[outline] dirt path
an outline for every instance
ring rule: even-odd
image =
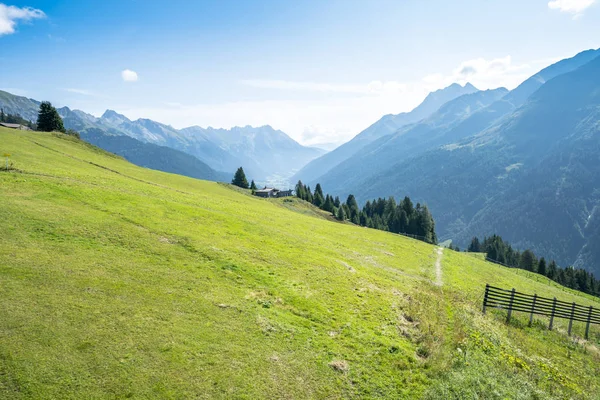
[[[442,270],[441,263],[443,255],[443,248],[438,246],[437,251],[437,258],[435,264],[435,270],[436,276],[435,283],[438,287],[443,285],[442,276]]]

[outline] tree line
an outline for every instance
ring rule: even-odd
[[[583,269],[571,267],[566,268],[562,268],[553,260],[548,263],[544,257],[538,259],[532,250],[527,249],[522,252],[514,249],[498,235],[493,235],[489,237],[484,237],[482,242],[475,236],[466,250],[472,252],[486,253],[487,258],[493,261],[512,267],[526,270],[540,274],[566,287],[577,290],[596,296],[600,296],[600,280],[597,280],[592,273]]]
[[[29,127],[30,129],[35,130],[36,128],[35,124],[32,123],[32,121],[27,120],[19,115],[20,114],[14,114],[6,113],[5,114],[4,109],[0,109],[0,122],[3,123],[9,123],[18,124]]]
[[[389,232],[410,235],[429,243],[437,244],[437,236],[435,232],[435,222],[427,206],[419,203],[415,206],[407,195],[399,204],[393,197],[381,198],[368,202],[360,209],[354,195],[350,194],[345,202],[341,202],[338,196],[334,197],[323,192],[321,185],[317,183],[313,192],[310,187],[298,181],[295,188],[296,196],[301,199],[306,201],[325,211],[329,212],[340,221],[349,221],[357,225]]]

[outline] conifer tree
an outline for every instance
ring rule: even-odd
[[[521,255],[521,258],[519,263],[519,267],[526,270],[530,271],[535,272],[535,268],[536,264],[535,256],[532,251],[528,249],[529,250],[525,250]]]
[[[336,196],[334,202],[334,206],[337,208],[339,208],[341,203],[339,198],[340,197]]]
[[[323,205],[322,209],[329,212],[333,212],[335,208],[333,200],[329,194],[327,194],[324,205]]]
[[[318,194],[324,199],[325,197],[322,190],[320,183],[317,183],[317,184],[315,188],[314,196],[316,197],[317,193]]]
[[[61,118],[57,111],[50,102],[45,101],[40,104],[38,115],[37,126],[38,131],[49,132],[57,131],[65,133],[65,129]]]
[[[481,246],[478,238],[477,237],[473,237],[471,242],[469,246],[468,247],[468,252],[481,252]]]
[[[344,207],[339,207],[337,213],[336,217],[338,221],[343,221],[346,219],[346,215],[344,209]]]
[[[322,194],[315,190],[315,195],[314,193],[312,204],[320,208],[323,206],[325,201],[322,195]]]
[[[547,270],[546,261],[544,257],[541,257],[538,264],[537,271],[540,274],[544,276],[548,275],[547,274]]]
[[[252,180],[250,186],[250,188],[252,192],[253,195],[257,189],[257,187],[254,181],[255,180]]]
[[[299,180],[295,187],[296,195],[299,198],[304,200],[306,196],[304,186],[301,180]]]
[[[248,189],[249,185],[243,169],[242,167],[239,167],[236,172],[232,181],[232,184],[239,187],[244,189]]]

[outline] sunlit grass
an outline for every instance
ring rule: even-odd
[[[18,132],[0,129],[0,153],[10,153],[17,172],[0,172],[0,398],[421,398],[598,398],[598,330],[594,328],[590,343],[577,343],[559,329],[549,332],[541,319],[529,329],[526,315],[517,316],[508,327],[500,310],[481,315],[481,302],[485,283],[600,307],[592,298],[557,286],[524,271],[510,270],[452,250],[444,250],[442,287],[434,286],[435,247],[397,235],[335,222],[328,215],[297,199],[263,200],[242,193],[227,186],[139,168],[119,158],[62,135]],[[575,334],[583,336],[582,326],[576,324]]]

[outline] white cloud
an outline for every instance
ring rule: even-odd
[[[122,71],[121,74],[123,81],[128,82],[137,82],[138,80],[138,75],[136,72],[129,69],[126,69]]]
[[[562,12],[573,14],[575,19],[576,18],[582,15],[584,11],[595,3],[595,0],[553,0],[548,2],[548,7],[554,10],[558,10]]]
[[[515,64],[510,56],[506,56],[501,58],[489,59],[479,58],[468,60],[463,62],[449,74],[446,75],[438,73],[426,76],[423,80],[428,90],[433,90],[437,88],[444,87],[454,82],[463,84],[469,82],[481,89],[486,89],[495,88],[503,86],[512,89],[532,75],[534,71],[531,65],[527,64]]]
[[[4,35],[13,34],[18,21],[29,21],[33,19],[39,19],[47,17],[44,12],[38,9],[27,7],[20,8],[15,6],[10,6],[0,3],[0,36]]]

